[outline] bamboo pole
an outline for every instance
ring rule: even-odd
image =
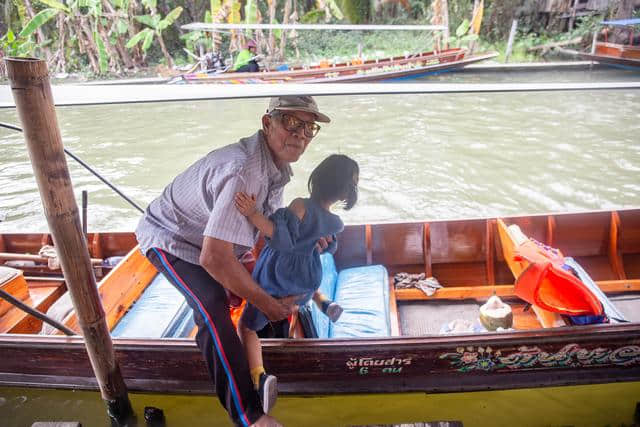
[[[133,414],[126,387],[116,360],[112,342],[99,296],[86,242],[82,232],[78,208],[75,200],[55,111],[46,62],[32,58],[6,58],[7,72],[18,113],[24,129],[25,138],[48,224],[58,255],[75,310],[77,314],[89,357],[102,395],[113,423],[124,425],[132,418]]]

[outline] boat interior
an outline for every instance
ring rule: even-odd
[[[517,296],[514,283],[522,268],[514,260],[514,243],[504,231],[508,225],[517,225],[525,236],[561,251],[568,261],[581,267],[603,292],[600,301],[617,313],[608,317],[608,323],[640,321],[640,208],[616,211],[464,220],[348,225],[338,238],[340,246],[334,256],[323,255],[323,281],[320,290],[344,309],[336,323],[332,322],[312,303],[302,307],[288,325],[288,337],[293,338],[356,338],[491,333],[478,321],[480,307],[495,295],[512,309],[512,330],[535,330],[572,326],[569,316],[546,310]],[[196,331],[191,311],[180,294],[139,251],[133,233],[88,233],[87,242],[109,328],[115,338],[164,338],[193,337]],[[48,257],[41,255],[41,248],[52,245],[49,234],[0,234],[0,289],[77,332],[79,328],[60,267]],[[63,333],[0,298],[0,333],[41,334],[55,335]],[[394,283],[400,272],[437,279],[436,285],[426,291],[418,287],[400,287]]]

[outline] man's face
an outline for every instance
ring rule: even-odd
[[[293,131],[289,131],[283,126],[281,113],[274,116],[265,115],[263,118],[263,128],[265,132],[268,145],[277,165],[281,166],[285,163],[291,163],[297,161],[304,152],[312,138],[305,135],[304,126]],[[306,122],[313,123],[315,120],[315,115],[311,113],[300,111],[287,111],[284,113]]]

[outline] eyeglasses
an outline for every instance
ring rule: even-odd
[[[278,113],[282,117],[281,122],[286,130],[290,132],[297,132],[302,126],[304,131],[304,135],[309,138],[313,138],[317,135],[321,128],[318,124],[314,122],[310,122],[299,119],[295,116],[284,113]]]

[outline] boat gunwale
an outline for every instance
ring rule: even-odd
[[[472,342],[492,342],[488,345],[510,344],[514,341],[544,339],[549,343],[564,341],[568,337],[574,340],[600,340],[603,334],[614,338],[618,336],[627,337],[635,332],[640,339],[640,322],[630,322],[626,323],[616,323],[575,326],[565,326],[552,328],[528,330],[517,330],[500,332],[447,335],[402,336],[371,338],[335,338],[327,339],[307,338],[261,339],[264,351],[287,350],[310,347],[344,347],[347,343],[350,348],[376,346],[412,346],[419,345],[448,346],[467,345]],[[14,346],[18,344],[25,347],[73,348],[75,346],[83,347],[83,338],[79,336],[21,334],[0,334],[0,348]],[[166,348],[173,350],[188,349],[197,349],[195,341],[191,338],[122,338],[112,337],[115,350]]]

